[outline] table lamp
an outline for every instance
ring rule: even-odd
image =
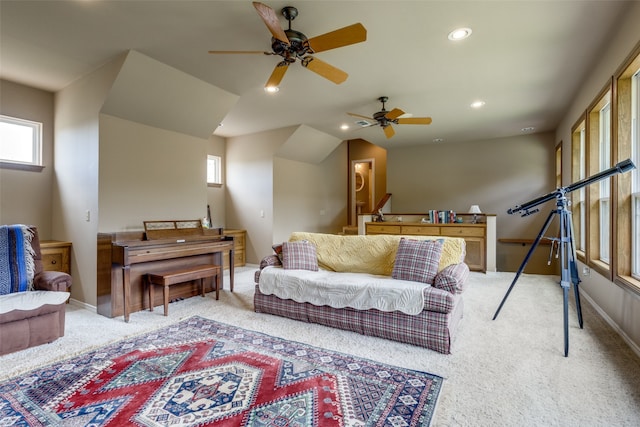
[[[471,206],[468,212],[474,214],[473,216],[472,223],[477,223],[477,214],[478,214],[482,213],[479,207],[479,205],[471,205]]]

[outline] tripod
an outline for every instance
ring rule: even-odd
[[[545,222],[541,230],[524,259],[517,272],[515,277],[498,308],[493,318],[495,320],[524,269],[530,258],[555,216],[559,217],[560,224],[559,229],[559,237],[550,239],[558,243],[560,257],[561,275],[560,285],[563,290],[564,341],[564,356],[568,356],[569,343],[568,314],[568,307],[569,287],[573,284],[575,295],[575,299],[579,325],[582,330],[583,323],[579,291],[579,285],[580,279],[577,272],[575,249],[573,238],[574,236],[571,210],[567,209],[568,203],[566,195],[567,189],[561,188],[554,194],[556,197],[556,209],[552,210]],[[523,216],[537,212],[535,211],[526,211]],[[553,252],[553,244],[551,249]]]

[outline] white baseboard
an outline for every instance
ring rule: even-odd
[[[595,302],[587,293],[580,289],[580,295],[586,299],[593,307],[596,311],[605,321],[608,324],[619,334],[637,356],[640,357],[640,346],[636,343],[620,328],[618,324],[614,322],[602,308],[598,306]]]
[[[92,311],[97,313],[97,307],[75,299],[74,298],[70,298],[69,303],[75,306]]]

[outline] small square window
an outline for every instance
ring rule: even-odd
[[[0,162],[7,164],[38,166],[42,166],[42,158],[41,154],[42,150],[41,142],[42,138],[42,123],[0,115]]]
[[[209,155],[207,157],[207,184],[211,186],[218,186],[222,185],[222,178],[221,156]]]

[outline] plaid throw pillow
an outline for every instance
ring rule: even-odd
[[[307,241],[298,241],[294,242],[284,242],[282,246],[282,262],[284,269],[297,269],[314,271],[318,271],[318,265],[316,247],[311,243]]]
[[[433,284],[438,268],[441,255],[443,242],[440,240],[433,241],[423,240],[413,240],[402,238],[399,242],[398,248],[392,273],[392,278],[396,279],[420,282],[429,284]]]

